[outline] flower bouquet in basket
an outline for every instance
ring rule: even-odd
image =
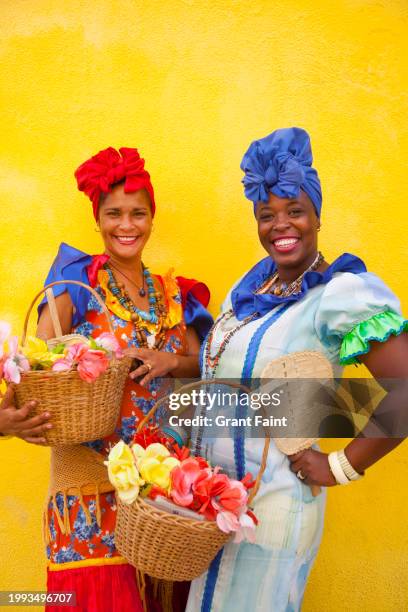
[[[87,338],[78,334],[62,335],[52,292],[47,294],[56,337],[46,342],[38,338],[27,336],[28,319],[35,301],[47,288],[41,291],[32,303],[26,317],[21,344],[20,346],[17,337],[11,337],[9,324],[0,322],[0,384],[3,380],[8,384],[14,384],[16,405],[20,407],[29,400],[36,400],[37,404],[31,411],[30,416],[49,411],[53,428],[45,434],[48,445],[53,446],[79,443],[107,436],[114,430],[118,416],[123,390],[130,366],[130,358],[125,357],[114,334],[105,304],[94,290],[81,283],[73,281],[65,281],[69,283],[80,284],[91,291],[103,307],[109,321],[110,331],[101,334],[96,338]]]
[[[240,542],[244,539],[254,543],[257,520],[249,506],[259,486],[260,476],[254,481],[249,473],[241,480],[232,479],[217,466],[212,466],[202,457],[191,455],[187,447],[179,447],[176,442],[165,437],[158,427],[146,424],[159,404],[160,400],[139,426],[130,446],[121,441],[112,448],[106,462],[109,478],[117,492],[118,513],[115,531],[115,543],[119,552],[143,574],[168,581],[192,580],[204,572],[218,552],[234,534],[234,542]]]

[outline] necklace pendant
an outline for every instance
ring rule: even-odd
[[[146,293],[145,289],[143,288],[144,287],[140,288],[139,292],[139,296],[141,297],[145,297]]]
[[[282,291],[282,288],[279,286],[277,286],[273,291],[274,295],[278,296],[281,295]]]
[[[148,347],[151,349],[153,349],[155,344],[156,339],[156,335],[155,334],[151,334],[146,337]]]

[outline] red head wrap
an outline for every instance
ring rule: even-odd
[[[152,217],[155,212],[154,193],[149,174],[144,168],[144,160],[140,156],[136,148],[123,147],[118,150],[110,147],[101,151],[79,166],[75,173],[79,190],[84,192],[90,199],[93,205],[93,212],[96,220],[97,218],[101,192],[109,193],[113,184],[125,180],[124,189],[125,193],[131,193],[144,188],[148,191],[151,202]]]

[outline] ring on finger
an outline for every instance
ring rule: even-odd
[[[146,363],[144,364],[147,369],[148,373],[149,372],[151,371],[153,366],[152,365],[152,364],[148,362],[144,362]]]
[[[303,480],[307,477],[302,473],[301,469],[299,469],[296,474],[296,475],[299,479]]]

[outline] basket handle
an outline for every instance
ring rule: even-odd
[[[239,383],[233,383],[230,381],[219,379],[206,379],[186,384],[178,388],[178,392],[190,390],[198,386],[212,384],[226,384],[231,387],[241,389],[247,393],[251,393],[251,390],[247,387]],[[251,504],[259,489],[266,466],[267,458],[270,445],[270,438],[266,437],[259,471],[255,481],[255,483],[248,497],[248,503]],[[154,416],[160,406],[168,400],[171,394],[168,394],[157,401],[145,417],[139,423],[136,431],[139,432]]]
[[[80,286],[88,290],[93,296],[101,307],[107,319],[109,327],[110,333],[114,334],[111,318],[110,314],[104,302],[97,292],[91,287],[80,281],[65,280],[63,281],[56,281],[45,286],[36,294],[29,307],[25,318],[21,343],[23,345],[25,344],[29,319],[34,306],[38,298],[44,293],[46,293],[48,298],[47,291],[56,285],[61,285],[72,284]],[[50,310],[54,328],[56,335],[61,329],[55,303],[54,295],[50,303]],[[56,328],[55,321],[58,322]],[[52,310],[54,306],[55,310]]]

